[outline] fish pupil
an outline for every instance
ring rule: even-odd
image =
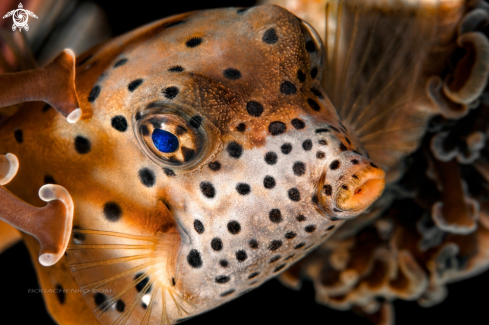
[[[173,134],[167,131],[160,129],[155,129],[153,132],[152,136],[152,140],[156,148],[160,151],[164,153],[169,153],[173,152],[177,150],[179,146],[179,141],[177,137]]]

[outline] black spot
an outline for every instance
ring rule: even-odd
[[[311,202],[314,204],[318,204],[318,198],[317,194],[314,194],[311,198]]]
[[[43,106],[42,111],[44,113],[48,111],[51,107],[49,104],[47,104]]]
[[[84,241],[86,239],[86,235],[81,233],[75,233],[74,232],[73,237],[76,239],[80,241]],[[73,226],[73,230],[78,230],[81,229],[77,226]]]
[[[269,219],[274,223],[279,223],[283,220],[281,212],[279,209],[272,209],[269,213]]]
[[[285,81],[281,84],[280,89],[280,91],[282,94],[289,95],[295,94],[297,91],[297,89],[295,85],[289,81]]]
[[[302,162],[295,162],[293,166],[293,171],[296,176],[301,176],[305,174],[306,168],[305,164]]]
[[[296,219],[297,221],[302,222],[306,220],[306,217],[304,215],[300,214],[296,217]]]
[[[318,103],[314,100],[310,98],[308,98],[307,101],[310,107],[315,111],[319,111],[320,109],[320,107]],[[318,133],[317,131],[316,129],[316,133]]]
[[[150,134],[148,127],[146,125],[142,125],[141,128],[142,135],[147,136]]]
[[[236,159],[240,158],[243,152],[243,149],[241,145],[236,142],[232,141],[234,142],[230,142],[227,147],[227,151],[231,157],[236,158]]]
[[[317,134],[330,132],[329,129],[323,128],[319,128],[321,129],[316,129],[315,133],[316,131],[316,135]]]
[[[240,250],[236,252],[236,259],[240,262],[242,262],[247,259],[247,255],[246,251],[242,250]]]
[[[255,101],[251,101],[247,103],[246,107],[248,114],[252,116],[257,117],[261,116],[264,110],[263,106],[259,103]]]
[[[237,234],[241,231],[241,227],[239,223],[236,221],[230,221],[227,225],[228,231],[232,234]]]
[[[114,64],[113,68],[114,67],[115,68],[122,66],[126,64],[128,60],[127,58],[124,58],[119,60]]]
[[[185,20],[179,20],[177,21],[171,22],[165,25],[165,28],[168,28],[176,26],[182,24],[186,22]]]
[[[351,163],[354,165],[356,165],[360,162],[356,159],[352,159],[354,160],[351,160]]]
[[[203,263],[202,261],[200,252],[195,249],[192,249],[189,253],[187,257],[187,261],[191,267],[195,268],[199,268],[201,267]]]
[[[312,149],[312,141],[309,139],[303,142],[302,146],[304,150],[309,151]]]
[[[248,279],[252,279],[256,277],[261,273],[258,272],[255,272],[251,273],[248,277]]]
[[[254,249],[258,249],[259,245],[258,241],[255,239],[251,239],[248,244],[249,244],[250,248]]]
[[[176,176],[176,175],[172,169],[166,167],[164,168],[163,169],[163,170],[165,174],[166,175],[170,177],[175,176]]]
[[[184,68],[182,66],[178,65],[171,67],[167,70],[170,72],[183,72],[184,70]]]
[[[141,117],[141,113],[139,112],[138,111],[135,115],[135,120],[138,121]]]
[[[144,275],[144,273],[140,273],[136,275],[134,279],[135,280],[140,279],[138,278],[144,277],[138,284],[135,287],[138,292],[141,292],[145,288],[149,281],[150,280],[148,276],[146,276],[145,278]],[[148,292],[151,290],[151,286],[150,286],[146,292]]]
[[[346,151],[347,149],[347,148],[342,142],[339,147],[340,150],[342,151]]]
[[[342,187],[344,190],[348,190],[348,186],[344,185],[342,185]]]
[[[142,184],[149,188],[154,186],[155,184],[155,175],[153,171],[148,168],[141,168],[143,169],[139,170],[139,178]]]
[[[313,80],[314,79],[315,79],[318,73],[318,69],[319,68],[315,67],[311,70],[310,74]]]
[[[283,154],[288,154],[290,153],[292,149],[292,145],[290,143],[286,143],[281,146],[281,150]]]
[[[23,131],[19,129],[16,129],[14,132],[14,136],[16,140],[19,144],[22,143],[23,143]]]
[[[281,255],[276,255],[272,257],[269,262],[270,264],[275,262],[279,260],[281,257]]]
[[[264,33],[263,38],[262,37],[263,42],[270,44],[274,44],[278,42],[278,37],[274,28],[270,28]]]
[[[168,88],[162,90],[162,92],[166,98],[170,99],[174,99],[178,94],[179,93],[179,89],[177,87],[173,86],[169,87],[166,87]]]
[[[188,132],[188,130],[184,127],[180,125],[177,125],[175,131],[176,135],[178,135],[179,136],[184,134]]]
[[[186,42],[186,46],[190,48],[193,48],[201,44],[203,40],[202,39],[201,37],[193,37]]]
[[[216,283],[222,284],[226,283],[230,281],[230,277],[224,275],[220,275],[215,278]]]
[[[299,129],[303,129],[305,127],[305,123],[300,119],[296,118],[292,120],[291,123],[292,124],[294,128]]]
[[[294,254],[293,254],[289,256],[284,259],[284,261],[286,261],[294,257],[296,255]]]
[[[243,183],[239,183],[236,187],[237,192],[242,195],[246,195],[250,193],[251,189],[250,185],[248,184]]]
[[[279,265],[279,266],[275,268],[273,272],[275,273],[278,272],[283,269],[286,265],[287,264],[283,264]]]
[[[93,56],[93,54],[87,56],[86,57],[79,61],[77,61],[76,66],[81,66],[90,60]]]
[[[288,190],[288,195],[290,200],[295,201],[295,202],[300,201],[301,198],[299,190],[296,188],[292,188]]]
[[[332,186],[328,184],[326,185],[324,185],[323,188],[324,191],[327,196],[331,196],[332,194]]]
[[[88,97],[88,101],[91,103],[92,103],[96,100],[100,93],[101,89],[102,88],[98,85],[95,85],[92,89]]]
[[[248,10],[250,9],[248,8],[242,8],[237,10],[237,14],[241,14],[247,11]]]
[[[351,142],[349,138],[347,137],[345,137],[345,141],[350,145],[351,145]]]
[[[95,294],[94,297],[95,304],[98,306],[104,303],[107,299],[105,295],[99,292]]]
[[[329,227],[325,230],[328,231],[329,231],[335,228],[335,225],[333,225]]]
[[[175,286],[176,284],[175,278],[173,276],[172,278],[172,286]]]
[[[201,182],[200,185],[200,189],[203,195],[209,198],[214,198],[215,196],[215,189],[213,185],[209,182]]]
[[[235,292],[235,290],[233,289],[231,289],[227,291],[220,294],[220,297],[223,297],[228,296]]]
[[[275,135],[273,136],[282,134],[286,131],[286,127],[285,123],[278,121],[277,121],[270,123],[269,128],[269,130],[270,134]]]
[[[339,168],[340,164],[341,163],[337,160],[333,160],[335,161],[331,162],[330,166],[329,166],[331,170],[335,170]]]
[[[273,165],[277,163],[278,156],[277,155],[275,152],[267,152],[264,159],[265,159],[266,163],[270,165]]]
[[[227,260],[220,260],[219,265],[220,263],[220,266],[225,268],[228,267],[229,264]]]
[[[56,286],[56,295],[58,300],[60,304],[64,304],[66,300],[66,295],[64,291],[64,288],[59,284],[57,285]]]
[[[304,229],[307,233],[311,233],[315,231],[316,230],[316,226],[314,225],[309,225],[304,228]]]
[[[122,215],[122,210],[118,203],[113,202],[109,202],[105,204],[103,209],[104,215],[107,220],[111,222],[115,222],[119,220],[120,219]]]
[[[304,82],[306,78],[306,76],[302,70],[298,70],[297,73],[297,77],[300,82]]]
[[[316,46],[314,41],[310,40],[305,43],[305,47],[307,51],[307,52],[311,53],[316,51]]]
[[[244,132],[246,130],[246,126],[245,123],[241,123],[235,128],[240,132]]]
[[[220,162],[216,161],[215,161],[208,163],[209,168],[213,171],[219,171],[221,167],[221,166]]]
[[[238,70],[231,68],[225,69],[223,73],[226,78],[232,80],[236,80],[240,78],[241,78],[241,72]]]
[[[270,189],[274,188],[276,186],[276,182],[274,178],[272,176],[268,176],[268,175],[264,178],[264,182],[263,183],[265,188]]]
[[[319,98],[323,99],[324,97],[322,93],[317,89],[313,87],[313,88],[310,89],[312,93],[318,97]]]
[[[378,166],[377,166],[373,163],[371,161],[370,165],[375,168],[378,168]]]
[[[304,249],[305,251],[306,249],[306,251],[310,248],[314,246],[314,244],[311,244]]]
[[[128,88],[128,90],[132,92],[136,89],[143,83],[143,79],[138,79],[136,80],[135,80],[129,83]]]
[[[203,120],[203,117],[198,115],[195,115],[190,119],[189,124],[193,127],[197,129],[200,127]]]
[[[271,241],[268,247],[269,250],[271,251],[275,251],[279,249],[282,245],[282,241],[280,240],[275,240]]]
[[[222,240],[221,239],[216,237],[217,238],[213,238],[211,242],[211,246],[214,251],[218,251],[222,250],[223,246]]]
[[[199,234],[202,234],[205,230],[205,228],[203,224],[200,220],[196,219],[195,221],[194,219],[194,227],[195,231]]]
[[[302,242],[300,243],[293,248],[295,249],[299,249],[305,246],[305,242]]]
[[[297,235],[296,233],[291,231],[292,232],[288,232],[285,234],[285,238],[288,239],[292,239],[296,237]]]
[[[353,174],[352,177],[352,178],[359,179],[357,175]]]
[[[125,305],[124,301],[120,300],[118,300],[116,304],[116,310],[121,313],[125,311]]]
[[[146,109],[149,109],[161,107],[161,101],[154,101],[146,105]]]
[[[45,175],[44,180],[44,184],[57,184],[53,177],[50,175]]]
[[[319,159],[321,159],[325,158],[325,153],[321,151],[319,151],[316,153],[316,157]]]

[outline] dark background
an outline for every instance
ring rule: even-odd
[[[367,321],[351,312],[344,312],[330,309],[315,302],[312,284],[306,281],[301,291],[288,290],[276,280],[272,279],[258,289],[214,310],[190,320],[186,324],[256,324],[340,324],[369,325]],[[488,309],[489,273],[487,273],[448,286],[449,296],[443,303],[428,309],[419,307],[416,302],[395,301],[396,325],[414,324],[418,325],[447,324],[489,324]],[[39,288],[34,270],[24,243],[19,243],[0,256],[0,276],[2,289],[0,298],[2,315],[0,319],[0,324],[5,324],[6,317],[13,317],[15,324],[54,324],[46,312],[41,294],[28,294],[28,290]],[[194,4],[184,0],[171,0],[153,1],[94,1],[104,9],[114,36],[124,33],[146,23],[174,14],[193,10],[232,6],[237,7],[246,7],[254,5],[255,1],[247,0],[209,1],[199,1]]]

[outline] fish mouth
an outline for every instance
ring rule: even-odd
[[[335,204],[337,208],[342,211],[356,212],[365,210],[367,208],[380,197],[383,192],[385,185],[385,174],[381,169],[370,166],[356,174],[362,174],[358,181],[348,185],[343,185],[338,189]]]
[[[347,172],[337,179],[333,175],[332,179],[328,177],[327,173],[324,173],[319,183],[318,191],[316,197],[318,198],[317,205],[326,215],[334,216],[335,218],[344,219],[355,217],[366,209],[382,195],[385,185],[385,172],[367,160],[349,169]]]

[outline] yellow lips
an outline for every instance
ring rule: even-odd
[[[354,186],[346,186],[340,189],[335,202],[337,208],[343,211],[358,211],[366,208],[379,198],[382,193],[385,186],[385,178],[384,180],[385,173],[379,168],[369,166],[360,173],[356,173],[359,177],[358,184],[351,184]]]

